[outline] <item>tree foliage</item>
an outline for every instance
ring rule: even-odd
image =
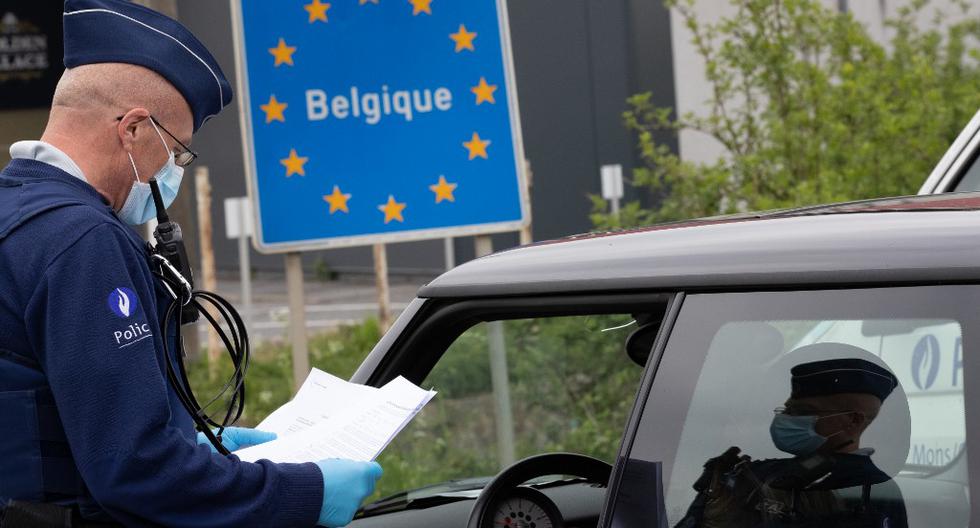
[[[632,184],[649,193],[658,206],[647,210],[638,203],[627,203],[618,219],[604,213],[606,202],[595,197],[593,220],[601,229],[702,216],[914,193],[960,130],[980,106],[980,21],[965,2],[957,2],[952,18],[937,11],[931,23],[922,23],[931,10],[928,0],[914,0],[886,22],[887,42],[878,42],[849,14],[829,10],[816,0],[732,0],[737,12],[731,17],[709,25],[698,20],[691,0],[668,0],[693,36],[693,46],[706,65],[704,73],[712,91],[704,113],[675,116],[672,109],[653,106],[650,93],[631,96],[625,124],[638,135],[639,151],[645,166],[634,171]],[[697,130],[719,141],[727,154],[709,164],[682,160],[670,147],[656,140],[657,131]]]

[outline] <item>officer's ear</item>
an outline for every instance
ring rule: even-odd
[[[140,125],[150,117],[150,111],[144,108],[138,107],[130,110],[117,119],[116,131],[122,146],[127,152],[132,152],[134,146],[139,138],[139,135],[145,131],[141,129]]]
[[[868,415],[860,411],[853,411],[845,417],[849,420],[848,430],[861,431],[869,425],[870,419]]]

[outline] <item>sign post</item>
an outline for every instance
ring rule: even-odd
[[[529,207],[524,227],[521,229],[519,237],[520,245],[527,245],[533,243],[532,214]],[[530,201],[531,192],[533,185],[533,173],[530,161],[525,159],[525,179],[527,198]]]
[[[195,171],[195,187],[197,200],[199,236],[201,247],[201,275],[204,291],[217,291],[217,278],[213,244],[213,234],[211,218],[211,189],[209,168],[205,166],[199,166]],[[218,362],[220,358],[220,343],[216,330],[208,327],[208,365],[209,379],[213,380],[217,379],[218,371]],[[214,307],[206,307],[213,317],[217,316]]]
[[[444,238],[444,267],[446,271],[450,270],[455,267],[455,259],[456,261],[454,239],[450,237]]]
[[[226,235],[228,239],[237,239],[238,243],[240,279],[241,287],[241,297],[244,309],[246,328],[251,328],[252,306],[252,295],[251,276],[250,253],[248,245],[248,240],[254,233],[248,197],[238,197],[236,198],[225,198],[224,203]]]
[[[309,372],[309,359],[307,347],[305,304],[305,300],[303,288],[303,275],[301,254],[297,252],[290,252],[285,255],[286,274],[289,303],[289,317],[290,339],[292,347],[292,360],[294,384],[294,389],[298,391]]]
[[[487,325],[491,381],[494,398],[495,417],[497,438],[498,461],[501,468],[507,467],[516,461],[516,454],[512,408],[511,404],[504,329],[502,321],[489,321]],[[493,253],[492,237],[483,235],[475,238],[475,252],[477,258]]]
[[[611,213],[618,218],[620,211],[620,201],[624,195],[622,165],[616,164],[614,165],[603,165],[601,168],[602,194],[603,198],[611,202]]]
[[[386,246],[383,244],[375,244],[373,247],[373,255],[376,279],[376,288],[378,303],[378,314],[379,322],[382,333],[387,331],[390,327],[392,314],[391,309]]]

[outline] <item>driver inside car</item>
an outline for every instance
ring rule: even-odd
[[[872,355],[863,349],[840,343],[823,343],[801,347],[791,354],[818,358],[831,347],[839,358],[798,364],[791,369],[791,392],[783,407],[777,408],[770,426],[770,436],[775,447],[793,457],[753,461],[735,446],[705,463],[703,473],[694,485],[697,495],[676,528],[757,527],[845,527],[905,528],[907,524],[905,507],[898,486],[871,460],[875,448],[861,443],[861,436],[877,416],[882,404],[899,383],[888,369],[859,357]]]

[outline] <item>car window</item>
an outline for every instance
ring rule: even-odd
[[[379,461],[386,471],[379,483],[381,496],[452,480],[494,475],[510,463],[535,454],[558,451],[582,453],[612,462],[618,449],[629,410],[633,404],[642,371],[624,352],[624,340],[636,328],[631,314],[537,318],[480,323],[466,330],[447,350],[421,385],[439,392],[407,429],[385,450]],[[501,408],[510,409],[510,426],[501,426]],[[493,369],[506,373],[496,391]],[[492,351],[503,351],[494,359]],[[505,394],[509,405],[502,401]]]
[[[613,525],[620,525],[646,507],[645,515],[658,515],[662,526],[753,526],[795,522],[810,526],[863,526],[966,527],[969,521],[969,480],[967,472],[963,358],[965,347],[979,339],[971,308],[977,304],[976,287],[921,287],[890,289],[693,295],[686,299],[662,357],[625,468],[620,495],[614,507]]]

